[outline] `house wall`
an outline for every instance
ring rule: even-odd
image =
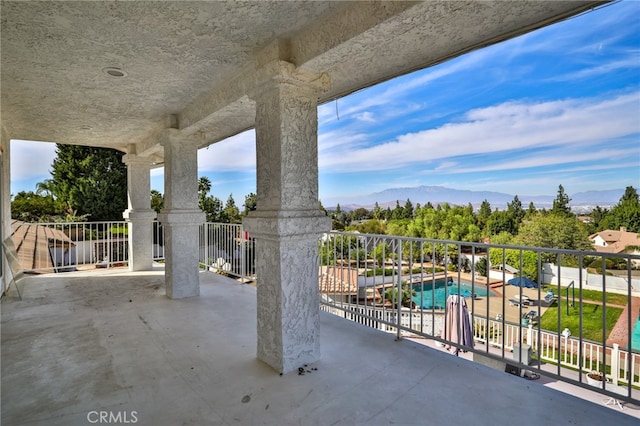
[[[508,281],[516,276],[512,273],[505,271],[493,269],[492,268],[489,272],[489,278],[491,279]]]
[[[487,259],[486,254],[482,253],[483,254],[477,254],[479,253],[473,254],[463,253],[459,256],[463,259],[464,259],[468,260],[469,264],[472,269],[474,268],[476,263],[483,259]]]
[[[598,235],[596,235],[593,240],[593,244],[596,246],[606,247],[607,245],[606,241],[600,236]]]

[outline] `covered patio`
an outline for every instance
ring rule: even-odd
[[[637,418],[433,350],[320,312],[318,304],[318,238],[330,229],[330,220],[318,208],[317,106],[358,90],[571,17],[604,4],[599,1],[258,2],[32,2],[2,1],[2,120],[0,124],[1,240],[11,235],[10,140],[16,139],[113,148],[126,153],[129,205],[123,215],[128,223],[128,271],[77,272],[72,275],[25,277],[21,285],[24,301],[17,300],[6,261],[2,270],[2,420],[4,424],[59,425],[96,423],[104,412],[125,424],[411,424],[461,422],[468,424],[634,424]],[[257,207],[242,224],[256,241],[256,288],[198,270],[199,228],[205,220],[197,201],[197,151],[250,128],[256,128]],[[153,266],[152,225],[156,215],[150,206],[150,170],[164,166],[165,209],[157,216],[164,229],[166,260],[164,270]]]
[[[254,127],[256,136],[257,207],[242,223],[256,241],[256,274],[261,281],[257,293],[257,357],[279,372],[292,372],[299,364],[320,360],[319,319],[317,300],[317,239],[331,228],[331,220],[319,210],[318,183],[317,106],[363,88],[566,19],[604,4],[598,1],[451,2],[447,1],[391,2],[257,2],[30,2],[2,1],[2,112],[1,133],[1,241],[10,235],[10,140],[16,139],[113,148],[126,153],[123,160],[127,165],[128,209],[122,214],[128,223],[128,266],[134,272],[152,268],[152,224],[157,215],[150,205],[150,169],[164,166],[164,208],[156,217],[163,225],[166,254],[165,295],[173,300],[199,296],[198,231],[206,215],[197,207],[198,150]],[[3,293],[11,280],[2,276]]]
[[[551,388],[555,384],[530,381],[453,356],[408,340],[394,341],[394,335],[377,331],[323,312],[320,316],[321,360],[301,366],[303,375],[295,371],[280,375],[256,358],[256,288],[207,271],[200,274],[201,297],[170,301],[165,295],[163,269],[135,273],[120,269],[27,277],[23,284],[23,302],[11,291],[2,304],[2,423],[16,425],[74,425],[95,423],[101,414],[119,416],[120,422],[147,425],[307,424],[312,425],[343,424],[462,424],[485,425],[508,424],[532,425],[559,424],[599,425],[603,424],[636,425],[640,414],[635,406],[627,406],[624,411],[604,406],[604,395],[596,395],[592,402]],[[573,395],[590,392],[576,387]]]

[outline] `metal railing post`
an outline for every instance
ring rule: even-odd
[[[401,340],[401,329],[402,299],[402,281],[401,277],[402,273],[402,242],[400,239],[396,239],[397,245],[397,277],[397,313],[396,317],[397,325],[397,331],[396,340]]]

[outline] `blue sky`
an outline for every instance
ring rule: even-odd
[[[626,0],[494,46],[479,50],[428,69],[409,74],[318,107],[320,201],[331,200],[347,203],[350,197],[396,187],[441,186],[458,189],[495,191],[521,195],[555,195],[561,183],[568,194],[591,190],[615,189],[630,186],[640,188],[640,1]],[[246,194],[256,191],[254,131],[249,131],[201,150],[199,154],[199,175],[209,177],[213,185],[211,193],[225,201],[231,193],[240,206]],[[48,171],[55,155],[53,144],[13,142],[12,147],[12,192],[35,190],[36,183],[50,177]],[[152,188],[163,192],[162,168],[152,171]]]

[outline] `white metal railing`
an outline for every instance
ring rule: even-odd
[[[121,221],[103,222],[31,223],[23,223],[13,229],[12,239],[16,247],[16,253],[24,272],[66,272],[85,267],[110,267],[124,265],[128,262],[128,222]],[[202,267],[206,267],[214,271],[241,278],[245,281],[255,279],[254,265],[255,249],[254,242],[243,229],[241,225],[213,223],[206,223],[200,226],[200,241],[199,260]],[[165,259],[163,224],[155,220],[152,225],[152,253],[154,261],[161,261]]]
[[[627,254],[609,254],[555,249],[473,243],[380,235],[332,232],[322,237],[319,245],[321,309],[363,324],[398,335],[415,335],[507,362],[523,365],[522,358],[515,359],[512,350],[530,346],[533,357],[525,368],[565,381],[587,387],[586,374],[592,371],[603,372],[614,387],[597,390],[609,395],[614,391],[617,398],[635,402],[640,401],[640,348],[633,346],[632,333],[639,313],[631,310],[633,298],[640,295],[640,280],[632,276],[632,268],[640,260],[640,256]],[[573,315],[582,316],[582,296],[587,273],[592,284],[597,273],[592,265],[604,265],[608,258],[626,264],[625,279],[629,284],[625,291],[616,285],[616,292],[624,297],[618,303],[629,307],[622,315],[626,329],[616,335],[624,336],[621,342],[612,344],[593,342],[585,338],[582,321],[572,327],[570,335],[562,333],[566,318],[565,311],[572,305],[579,313]],[[471,347],[441,338],[442,323],[447,312],[443,302],[434,300],[443,280],[463,281],[470,280],[470,289],[462,291],[457,287],[453,293],[465,297],[468,302],[475,346]],[[494,289],[498,293],[483,297],[476,296],[481,291],[490,291],[494,280],[486,276],[492,264],[515,266],[517,278],[525,277],[525,269],[530,278],[553,277],[553,283],[531,290],[506,285],[507,276],[502,267],[502,278]],[[603,315],[609,310],[608,275],[600,274],[599,280],[602,299],[595,301]],[[541,315],[552,305],[556,316],[552,323],[559,325],[558,331],[545,330],[540,327]],[[577,275],[570,292],[562,285],[567,263],[576,266]],[[527,306],[519,300],[527,294],[532,295],[533,304]],[[610,326],[602,332],[604,341],[612,330]],[[416,288],[422,299],[410,295]]]
[[[157,221],[153,221],[152,235],[153,243],[153,261],[164,261],[165,259],[164,231],[161,223]]]
[[[100,267],[109,267],[126,263],[128,256],[127,225],[124,221],[111,222],[46,223],[22,223],[12,228],[12,236],[20,262],[25,272],[63,272],[73,270],[81,266],[90,265]]]
[[[465,295],[459,288],[455,294],[468,297],[490,287],[491,280],[479,272],[478,265],[497,254],[498,264],[515,264],[519,270],[525,269],[525,257],[535,256],[538,276],[553,276],[554,284],[550,285],[556,305],[568,307],[569,295],[561,285],[563,272],[562,262],[571,256],[571,263],[578,265],[575,289],[578,295],[578,306],[583,288],[582,265],[593,258],[605,265],[605,255],[600,253],[421,239],[415,238],[333,232],[322,237],[319,243],[321,308],[338,315],[400,336],[410,334],[422,336],[460,348],[462,343],[445,340],[441,336],[446,310],[433,299],[434,305],[426,308],[427,300],[412,300],[413,309],[403,307],[400,302],[404,290],[421,286],[436,291],[436,279],[454,279],[459,282],[463,276],[470,280],[471,290]],[[625,310],[627,324],[625,345],[590,342],[583,337],[583,329],[571,329],[571,336],[563,336],[561,332],[544,330],[538,326],[526,326],[506,319],[508,312],[525,313],[530,307],[510,307],[505,293],[470,300],[473,336],[478,348],[464,348],[513,363],[511,352],[516,345],[530,345],[535,355],[535,364],[526,367],[571,383],[584,384],[581,374],[577,380],[566,371],[588,372],[594,370],[605,372],[613,383],[625,385],[626,394],[618,397],[637,402],[640,383],[640,350],[632,348],[632,327],[638,319],[631,309]],[[27,238],[26,228],[17,251],[31,260],[33,264],[24,271],[65,271],[84,265],[110,266],[127,263],[127,222],[120,222],[39,223],[36,231]],[[239,224],[204,223],[200,228],[200,265],[214,271],[246,280],[255,280],[255,243]],[[640,288],[640,282],[631,275],[631,265],[640,260],[640,256],[624,254],[606,254],[606,257],[626,262],[628,287],[625,296],[626,305],[632,306],[632,298]],[[154,259],[164,259],[164,239],[161,224],[155,222],[153,226]],[[536,312],[541,313],[544,291],[538,288]],[[606,295],[608,275],[601,275],[601,287]],[[549,374],[541,363],[553,364],[559,367]],[[603,311],[607,311],[607,299],[600,301]],[[481,315],[477,312],[482,306],[489,315]],[[543,258],[553,258],[553,264],[543,262]],[[14,241],[19,240],[20,234],[16,229]],[[501,301],[490,306],[489,299]],[[29,244],[41,248],[27,250]],[[603,330],[604,337],[612,330]],[[519,288],[519,296],[525,292]]]
[[[255,244],[253,240],[240,224],[213,223],[207,222],[200,227],[200,246],[199,261],[201,266],[216,272],[236,277],[246,281],[255,280]]]

